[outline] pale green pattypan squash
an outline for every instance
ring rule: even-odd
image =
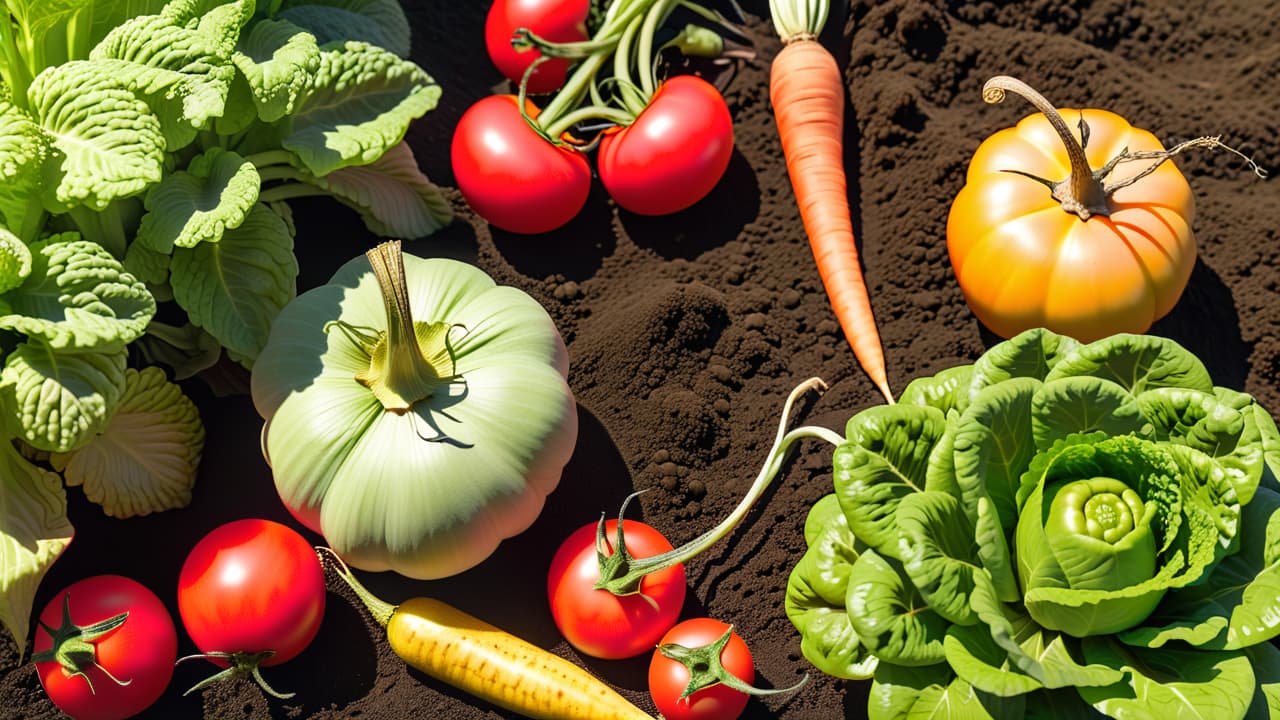
[[[252,371],[252,398],[265,423],[262,442],[281,499],[298,520],[318,532],[351,565],[373,571],[389,569],[419,579],[441,578],[469,569],[487,558],[501,541],[524,530],[535,520],[571,454],[577,439],[577,405],[566,381],[568,358],[564,342],[545,309],[518,288],[499,286],[481,270],[464,262],[402,255],[395,241],[344,264],[327,284],[300,295],[282,310]]]

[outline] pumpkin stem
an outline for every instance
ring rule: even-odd
[[[1071,163],[1071,174],[1064,180],[1050,184],[1054,198],[1059,201],[1065,211],[1074,213],[1084,221],[1094,215],[1109,216],[1110,210],[1107,191],[1100,178],[1096,177],[1088,162],[1083,144],[1073,136],[1066,122],[1056,108],[1038,92],[1020,80],[1007,76],[997,76],[987,81],[983,89],[983,99],[990,104],[1002,102],[1007,91],[1011,91],[1027,100],[1046,117],[1063,142]],[[1087,142],[1088,128],[1082,117],[1080,124],[1081,137]]]
[[[400,244],[399,240],[382,243],[365,253],[381,290],[387,315],[387,328],[372,345],[362,344],[370,357],[369,367],[356,375],[356,380],[370,389],[388,411],[400,414],[408,412],[416,402],[430,397],[436,388],[455,380],[451,348],[447,345],[450,328],[446,323],[415,323],[412,314]]]

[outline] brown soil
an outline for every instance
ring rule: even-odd
[[[411,252],[472,260],[502,282],[523,287],[547,307],[567,339],[582,423],[577,450],[537,525],[477,568],[444,581],[414,582],[388,575],[366,576],[370,588],[391,601],[434,595],[586,666],[642,707],[652,708],[645,689],[646,659],[603,662],[580,656],[560,638],[548,612],[543,575],[555,547],[570,531],[616,509],[632,490],[647,489],[629,511],[682,543],[724,517],[749,485],[773,436],[783,399],[798,381],[816,374],[831,384],[829,393],[800,407],[805,421],[840,430],[850,415],[880,401],[835,324],[813,264],[782,161],[767,95],[768,61],[779,49],[762,0],[743,3],[758,57],[719,74],[735,121],[737,149],[724,181],[703,203],[675,216],[653,219],[618,211],[598,189],[572,225],[543,237],[523,237],[492,230],[448,190],[460,216],[446,232],[406,246]],[[862,259],[895,390],[920,375],[971,360],[998,339],[981,328],[963,301],[948,261],[944,237],[949,202],[963,182],[967,160],[981,139],[1030,112],[1019,100],[989,107],[980,100],[981,83],[997,73],[1020,76],[1061,107],[1108,107],[1168,142],[1214,134],[1273,169],[1280,164],[1276,84],[1280,79],[1280,1],[1241,0],[1198,3],[1102,0],[959,3],[889,0],[857,2],[834,16],[823,39],[844,67],[847,88],[846,165]],[[1197,196],[1200,257],[1182,301],[1151,332],[1175,338],[1203,358],[1218,383],[1251,392],[1269,407],[1280,409],[1280,241],[1280,194],[1229,153],[1200,152],[1177,159]],[[868,683],[834,680],[807,665],[782,605],[788,573],[803,551],[802,525],[808,507],[831,489],[829,448],[808,440],[737,532],[688,565],[689,598],[684,616],[707,614],[732,622],[756,652],[759,684],[782,688],[809,672],[809,684],[794,694],[751,701],[746,717],[814,720],[864,716]],[[495,708],[405,668],[365,613],[335,584],[320,635],[302,657],[265,672],[273,686],[298,693],[291,701],[268,698],[246,679],[182,697],[212,666],[182,664],[168,693],[149,718],[503,718]],[[145,581],[176,611],[175,587],[182,557],[203,533],[228,520],[256,515],[292,522],[278,502],[258,447],[259,420],[245,394],[222,395],[197,381],[187,387],[204,411],[209,439],[194,501],[188,509],[124,521],[108,520],[76,490],[69,491],[77,539],[41,585],[37,608],[66,583],[91,574],[117,572]],[[416,58],[445,88],[441,106],[411,129],[411,141],[429,177],[451,189],[448,145],[452,126],[473,100],[506,86],[484,56],[481,31],[487,2],[411,2]],[[323,282],[340,263],[376,242],[345,209],[322,202],[299,202],[296,208],[302,290]],[[17,667],[16,647],[0,640],[0,717],[57,718],[29,663]],[[231,371],[217,386],[243,390],[244,377]],[[195,651],[183,636],[179,653]]]

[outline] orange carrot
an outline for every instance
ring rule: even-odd
[[[827,18],[827,0],[770,0],[773,22],[785,46],[771,64],[770,96],[790,179],[813,254],[833,311],[861,366],[889,403],[895,402],[888,385],[882,347],[858,257],[847,198],[847,185],[843,165],[843,129],[844,89],[842,76],[832,55],[816,40]]]

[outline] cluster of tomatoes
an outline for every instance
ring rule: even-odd
[[[498,0],[491,6],[486,23],[486,47],[495,66],[529,93],[562,93],[572,100],[558,96],[543,108],[514,94],[484,97],[464,112],[455,129],[451,146],[451,162],[458,188],[471,207],[490,224],[511,232],[529,234],[548,232],[566,224],[586,205],[593,177],[584,140],[572,136],[573,123],[563,129],[558,121],[592,117],[591,109],[581,107],[578,99],[586,95],[586,85],[596,81],[590,68],[605,64],[580,60],[569,78],[570,59],[545,57],[536,49],[515,50],[511,39],[518,30],[530,31],[543,40],[577,44],[588,40],[587,22],[591,0]],[[630,108],[599,108],[609,127],[599,134],[595,167],[602,185],[619,206],[638,215],[664,215],[683,210],[705,197],[721,179],[730,161],[734,142],[732,122],[726,101],[715,87],[697,75],[679,75],[658,83],[651,94],[633,96]]]
[[[690,684],[700,670],[663,649],[673,644],[692,649],[708,648],[729,635],[717,658],[725,671],[748,685],[755,681],[754,659],[745,641],[727,623],[706,616],[678,621],[686,598],[687,580],[683,565],[678,564],[644,575],[637,593],[620,595],[595,586],[601,575],[598,550],[610,556],[617,550],[616,545],[597,548],[598,526],[592,522],[569,535],[555,553],[548,574],[548,596],[554,621],[566,640],[582,654],[603,659],[625,659],[651,652],[648,682],[650,695],[665,720],[732,720],[742,713],[751,696],[723,682],[714,682],[697,689]],[[626,550],[634,558],[652,557],[674,549],[662,532],[640,521],[622,519]],[[608,520],[604,528],[604,538],[617,537],[619,520]]]
[[[313,641],[323,618],[326,595],[323,569],[313,548],[298,532],[276,522],[245,518],[219,526],[200,540],[187,555],[180,573],[177,595],[178,610],[185,630],[203,657],[226,669],[214,677],[283,663],[297,656]],[[79,580],[56,594],[42,611],[34,647],[37,673],[49,697],[64,713],[79,720],[116,720],[133,716],[154,704],[169,685],[177,661],[177,630],[168,609],[152,590],[133,580],[119,575],[98,575]]]

